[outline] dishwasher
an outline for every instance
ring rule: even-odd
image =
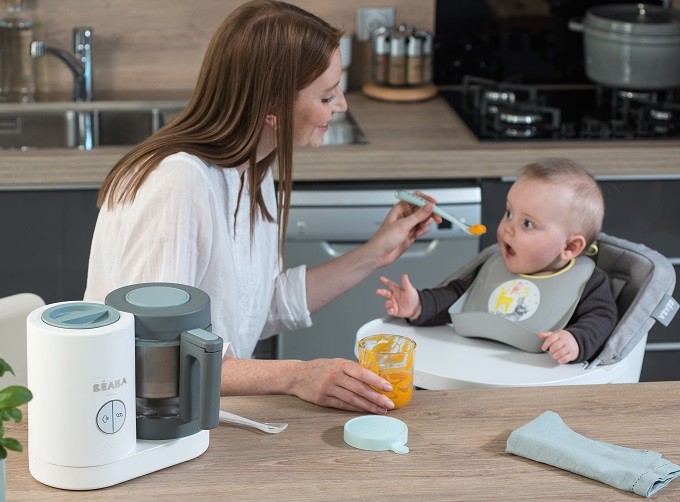
[[[340,186],[336,184],[295,187],[292,193],[286,247],[286,267],[293,267],[304,264],[311,268],[347,252],[369,239],[379,227],[392,206],[397,200],[394,195],[396,189],[420,190],[434,197],[444,210],[470,224],[481,222],[481,189],[473,184],[447,183],[447,188],[408,185],[390,186],[372,184],[368,187],[351,185]],[[313,326],[292,332],[278,334],[273,348],[278,359],[299,359],[304,360],[339,357],[356,360],[354,353],[355,334],[359,327],[372,319],[385,315],[384,300],[375,294],[375,290],[383,285],[378,278],[381,274],[399,283],[402,274],[407,273],[413,285],[418,289],[436,286],[451,273],[476,256],[480,248],[480,237],[468,235],[447,221],[435,225],[395,262],[377,271],[318,311],[312,314]]]

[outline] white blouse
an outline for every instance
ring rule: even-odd
[[[250,190],[246,179],[239,199],[240,178],[237,170],[209,165],[192,155],[180,153],[165,158],[142,185],[132,203],[116,204],[110,211],[105,205],[100,211],[92,240],[85,300],[102,302],[110,291],[126,285],[149,282],[174,282],[196,287],[206,292],[211,298],[212,331],[224,339],[225,353],[246,358],[251,356],[258,340],[282,331],[311,326],[311,318],[307,306],[305,284],[306,267],[302,266],[283,271],[278,254],[277,225],[257,217],[252,242],[250,236]],[[262,185],[263,198],[271,215],[276,216],[276,196],[271,169]]]

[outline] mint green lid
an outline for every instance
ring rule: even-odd
[[[88,302],[74,301],[76,302],[65,302],[48,308],[42,313],[41,317],[44,322],[52,326],[67,329],[90,329],[102,327],[117,322],[120,317],[120,313],[114,308],[103,304]]]
[[[187,291],[174,287],[163,285],[149,285],[131,289],[126,293],[125,298],[131,305],[144,308],[168,308],[183,305],[189,301],[191,297]]]
[[[396,453],[404,454],[409,452],[409,448],[405,446],[408,439],[408,426],[402,421],[392,417],[377,415],[366,415],[349,420],[344,427],[344,441],[349,445],[359,449],[374,451],[385,451],[390,450]]]

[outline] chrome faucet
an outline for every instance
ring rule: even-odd
[[[92,29],[88,27],[77,27],[73,29],[74,45],[74,55],[64,50],[47,44],[43,41],[38,40],[31,43],[30,52],[32,58],[39,58],[51,54],[62,60],[74,74],[74,82],[73,99],[77,102],[91,102],[93,97],[92,62]],[[95,143],[95,118],[93,112],[75,112],[75,131],[77,146],[82,149],[88,150],[92,149]]]
[[[74,54],[71,54],[62,49],[51,46],[42,41],[33,41],[31,44],[31,58],[38,58],[42,57],[46,54],[51,54],[56,56],[64,62],[70,68],[74,75],[74,101],[92,101],[92,29],[88,27],[76,27],[73,32],[74,40]]]

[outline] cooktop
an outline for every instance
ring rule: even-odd
[[[674,90],[642,91],[612,88],[591,84],[559,85],[542,85],[501,82],[473,76],[464,76],[462,86],[452,89],[442,88],[439,93],[481,141],[574,140],[659,140],[680,138],[680,97]]]

